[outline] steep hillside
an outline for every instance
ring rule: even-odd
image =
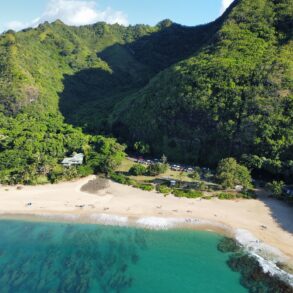
[[[0,37],[0,64],[1,68],[0,81],[0,106],[5,113],[17,113],[21,110],[29,111],[37,109],[55,112],[60,109],[69,122],[97,130],[101,129],[100,125],[107,117],[116,101],[144,86],[157,73],[174,63],[187,57],[200,47],[215,29],[216,25],[212,24],[191,28],[173,24],[170,20],[166,20],[153,27],[142,25],[126,27],[101,23],[90,26],[76,27],[69,27],[58,21],[51,24],[46,23],[35,29],[28,29],[18,33],[10,31]]]
[[[112,135],[127,143],[130,149],[137,140],[149,144],[153,153],[159,155],[165,153],[170,159],[213,166],[224,157],[233,156],[242,160],[252,169],[288,179],[293,173],[293,100],[292,96],[293,62],[293,42],[292,38],[293,0],[236,0],[223,16],[214,22],[202,26],[186,27],[166,20],[153,27],[140,25],[126,27],[101,23],[79,27],[66,26],[60,21],[45,23],[34,29],[28,29],[18,33],[10,31],[0,36],[0,112],[13,117],[19,113],[51,113],[56,116],[61,112],[67,122],[81,127],[88,132]]]
[[[130,142],[141,141],[150,144],[154,153],[164,153],[172,159],[190,161],[213,165],[221,158],[231,156],[242,158],[250,167],[263,170],[272,174],[282,174],[289,177],[293,170],[293,99],[292,95],[293,83],[293,43],[292,36],[293,0],[240,0],[235,2],[223,25],[208,45],[204,47],[192,57],[174,65],[158,74],[148,85],[138,92],[128,97],[116,106],[112,117],[114,134]]]

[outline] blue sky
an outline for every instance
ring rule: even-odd
[[[6,1],[1,2],[0,23],[0,32],[9,29],[19,30],[31,26],[35,26],[45,21],[52,21],[59,19],[70,25],[80,25],[93,23],[99,21],[105,21],[109,23],[119,23],[124,25],[141,23],[153,25],[164,19],[169,18],[174,21],[186,25],[194,25],[206,23],[215,19],[229,6],[233,0],[12,0]]]

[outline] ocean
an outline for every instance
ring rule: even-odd
[[[216,293],[236,293],[249,292],[241,284],[241,274],[232,270],[227,263],[232,254],[219,251],[218,245],[224,236],[210,232],[177,229],[163,230],[154,230],[138,228],[69,223],[51,223],[10,220],[0,220],[0,293],[69,292],[88,292],[93,293],[110,292],[150,293],[163,292],[186,293],[190,292]]]

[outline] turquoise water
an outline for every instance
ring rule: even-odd
[[[230,255],[219,252],[216,247],[222,237],[214,233],[183,230],[155,231],[130,228],[125,228],[91,225],[25,222],[1,220],[0,225],[0,293],[65,292],[125,292],[138,293],[175,292],[234,293],[249,292],[239,284],[240,274],[231,271],[226,263]]]

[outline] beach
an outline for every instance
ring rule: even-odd
[[[179,198],[170,195],[165,197],[155,191],[149,192],[118,184],[111,181],[103,181],[99,188],[95,187],[95,175],[75,181],[59,183],[55,185],[29,186],[0,186],[0,213],[2,218],[12,218],[33,217],[37,216],[41,218],[74,221],[107,223],[121,225],[126,225],[131,222],[143,227],[156,228],[167,228],[179,225],[201,229],[233,234],[243,244],[247,243],[251,249],[258,249],[271,248],[272,253],[276,255],[280,254],[285,257],[288,263],[293,263],[293,209],[282,202],[262,196],[258,199],[244,200],[195,199]]]

